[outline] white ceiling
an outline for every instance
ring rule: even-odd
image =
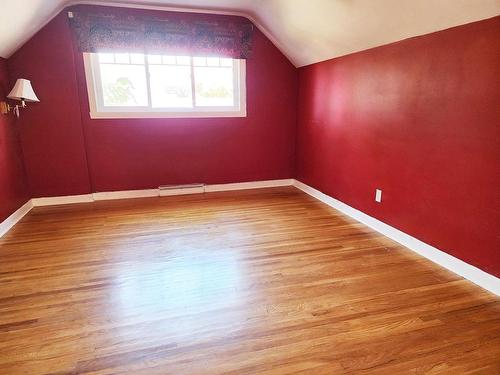
[[[295,66],[302,66],[415,36],[495,16],[500,14],[500,0],[122,0],[116,3],[146,6],[176,7],[236,13],[248,16],[273,41]],[[0,56],[8,57],[65,6],[74,3],[110,4],[116,1],[28,0],[0,0]]]

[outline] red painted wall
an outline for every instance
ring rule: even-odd
[[[30,195],[27,183],[26,176],[22,160],[22,151],[20,146],[15,118],[12,113],[5,115],[0,114],[0,223],[30,199]],[[7,73],[6,60],[0,57],[0,101],[4,101],[11,88]]]
[[[247,61],[247,118],[177,119],[140,119],[90,120],[82,54],[74,48],[66,13],[62,12],[9,60],[12,76],[23,76],[31,80],[42,102],[26,111],[21,132],[23,145],[26,150],[26,165],[35,196],[51,196],[86,193],[90,191],[106,191],[151,188],[164,184],[191,183],[195,182],[220,183],[289,178],[293,177],[296,115],[297,71],[293,66],[261,32],[255,31],[252,58]],[[160,17],[168,12],[116,9],[114,11],[152,13]],[[193,15],[197,17],[214,18],[225,16]]]
[[[299,78],[299,104],[297,146],[297,175],[298,179],[358,209],[490,273],[500,276],[500,18],[491,19],[462,26],[316,64],[300,69]],[[382,204],[374,202],[375,188],[383,189]]]
[[[71,45],[71,37],[67,29],[67,18],[59,15],[40,31],[8,60],[9,74],[12,81],[18,78],[25,78],[31,80],[34,89],[41,103],[32,103],[21,115],[19,123],[25,163],[29,182],[34,197],[86,194],[90,192],[90,187],[80,113],[76,76]]]

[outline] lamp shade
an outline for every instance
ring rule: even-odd
[[[14,87],[8,95],[7,97],[11,99],[18,100],[23,100],[29,102],[40,102],[34,91],[29,80],[23,79],[17,79],[16,83],[15,83]]]

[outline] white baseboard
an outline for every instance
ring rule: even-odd
[[[136,198],[153,197],[159,197],[159,189],[145,189],[143,190],[131,190],[125,191],[103,192],[93,193],[92,196],[95,201],[105,200],[128,199]]]
[[[84,203],[93,202],[92,194],[86,194],[84,195],[77,195],[67,196],[53,197],[33,198],[32,203],[34,207],[44,206],[61,205],[65,204]]]
[[[159,194],[160,197],[171,196],[182,195],[201,194],[205,192],[205,186],[198,186],[196,187],[188,187],[176,189],[160,189]]]
[[[188,187],[177,189],[164,189],[166,190],[155,189],[133,190],[123,191],[103,192],[93,193],[92,196],[94,201],[102,200],[125,199],[151,197],[180,195],[197,194],[208,192],[212,192],[238,190],[253,189],[274,187],[285,186],[289,186],[293,185],[294,179],[283,179],[281,180],[271,180],[235,183],[206,185],[193,187]]]
[[[241,190],[263,188],[278,187],[285,186],[289,186],[293,185],[294,179],[282,179],[280,180],[271,180],[248,182],[221,184],[205,185],[205,192],[217,192],[224,191]]]
[[[467,279],[498,296],[500,295],[500,279],[477,268],[436,248],[421,241],[416,238],[401,231],[352,207],[313,188],[295,179],[294,186],[313,197],[364,224],[415,252],[445,268]]]
[[[0,224],[0,237],[1,237],[5,234],[18,222],[33,208],[33,205],[31,200],[27,202],[8,217],[3,221]]]
[[[156,189],[131,190],[121,191],[100,192],[82,195],[37,198],[31,199],[34,207],[68,204],[79,203],[85,203],[104,200],[127,199],[176,195],[195,194],[207,192],[213,192],[264,188],[284,186],[289,186],[293,185],[294,179],[282,179],[280,180],[271,180],[247,182],[222,184],[205,185],[200,187],[164,190]]]

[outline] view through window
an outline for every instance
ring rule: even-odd
[[[86,54],[85,58],[91,113],[95,117],[153,117],[167,117],[171,115],[183,117],[199,116],[228,116],[241,117],[246,115],[245,102],[245,71],[244,61],[230,58],[135,54],[131,53],[100,53],[98,54]]]

